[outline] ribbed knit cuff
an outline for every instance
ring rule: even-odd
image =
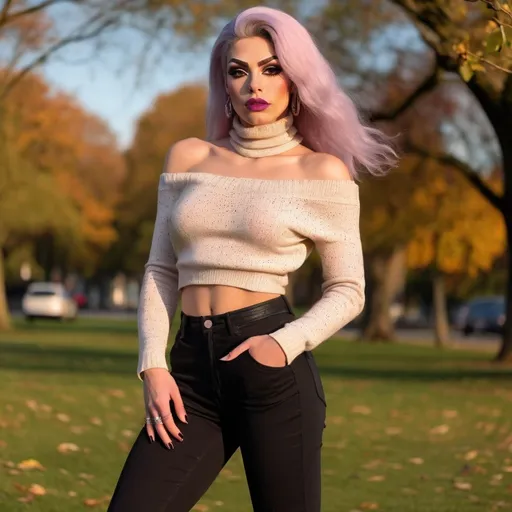
[[[139,360],[137,370],[137,374],[138,378],[142,381],[141,373],[146,370],[153,368],[163,368],[169,370],[166,359],[165,353],[157,352],[145,352],[139,355]]]
[[[305,351],[306,345],[306,340],[302,331],[291,323],[289,323],[276,331],[267,335],[272,336],[281,347],[286,355],[287,360],[287,364],[291,364],[293,360],[303,352]]]

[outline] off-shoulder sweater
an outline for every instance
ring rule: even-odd
[[[269,335],[275,339],[283,349],[289,365],[301,352],[313,349],[334,334],[359,314],[364,306],[364,271],[359,226],[359,186],[351,180],[323,180],[263,179],[220,175],[203,172],[163,173],[159,179],[157,213],[152,241],[141,289],[138,313],[139,347],[138,376],[145,370],[153,367],[167,368],[166,351],[170,325],[177,309],[179,290],[188,285],[228,285],[254,291],[284,294],[290,272],[297,270],[316,247],[321,259],[323,278],[321,286],[322,296],[308,311]]]

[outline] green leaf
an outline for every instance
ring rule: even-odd
[[[464,61],[459,67],[459,73],[462,78],[465,82],[468,82],[472,77],[474,73],[470,63],[466,61]]]
[[[499,28],[490,33],[486,38],[485,45],[487,53],[495,53],[500,51],[506,42],[506,38],[504,36],[504,32]]]
[[[471,63],[470,66],[473,71],[486,71],[486,69],[482,64],[478,62],[473,62],[475,63]]]

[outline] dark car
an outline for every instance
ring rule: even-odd
[[[468,302],[464,309],[460,323],[462,331],[466,336],[478,331],[483,332],[491,332],[498,333],[502,332],[503,327],[505,320],[505,301],[504,297],[481,297]]]

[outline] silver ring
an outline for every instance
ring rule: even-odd
[[[156,424],[162,424],[163,422],[161,417],[159,416],[153,418],[153,423]]]
[[[147,424],[151,424],[152,422],[152,418],[150,417],[146,417],[145,419],[145,423]]]

